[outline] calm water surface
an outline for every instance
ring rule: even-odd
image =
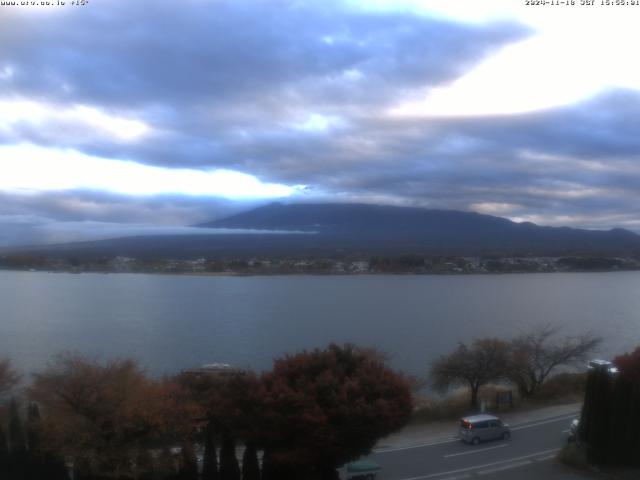
[[[130,274],[64,274],[1,271],[0,276],[0,358],[8,355],[23,372],[37,371],[53,354],[69,349],[104,359],[122,355],[137,358],[153,373],[175,372],[185,367],[220,361],[260,370],[270,367],[273,357],[334,342],[352,342],[365,346],[376,346],[391,354],[392,365],[415,375],[424,374],[430,361],[455,347],[458,341],[469,341],[478,336],[511,336],[541,322],[553,322],[563,325],[565,333],[574,335],[591,329],[606,338],[600,353],[604,358],[640,345],[640,272],[573,274],[542,274],[455,276],[292,276],[266,277],[206,277]]]

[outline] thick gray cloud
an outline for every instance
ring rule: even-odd
[[[192,0],[182,2],[113,0],[107,3],[43,14],[6,8],[0,27],[0,119],[3,102],[33,102],[48,109],[40,120],[27,113],[0,127],[0,146],[27,143],[58,149],[71,149],[90,155],[167,167],[199,169],[226,168],[257,176],[261,181],[308,186],[291,201],[362,201],[472,210],[547,223],[592,227],[624,226],[640,231],[640,219],[635,212],[640,184],[639,145],[640,96],[635,91],[613,90],[579,104],[529,114],[459,118],[400,118],[387,115],[388,109],[420,91],[450,83],[502,47],[532,34],[521,25],[504,23],[464,24],[401,11],[372,12],[335,1],[256,0],[247,2]],[[22,241],[38,230],[37,224],[72,225],[71,232],[84,222],[187,225],[219,217],[257,204],[184,195],[133,197],[90,190],[33,194],[1,193],[0,221],[5,227],[4,243]],[[137,141],[104,130],[96,113],[144,123],[151,129]],[[84,123],[77,106],[93,109],[94,123]]]

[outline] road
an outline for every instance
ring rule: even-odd
[[[572,419],[578,417],[579,411],[573,414],[511,426],[512,434],[510,439],[482,443],[477,446],[466,445],[453,436],[450,440],[398,448],[379,449],[369,456],[383,468],[377,478],[381,480],[457,480],[479,478],[494,480],[512,478],[520,480],[542,478],[546,480],[583,478],[559,466],[551,464],[558,451],[566,442],[569,425]]]

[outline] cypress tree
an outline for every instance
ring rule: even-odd
[[[39,429],[41,417],[38,405],[34,403],[31,403],[28,408],[27,417],[27,440],[28,448],[31,453],[41,453],[42,447]]]
[[[261,476],[261,480],[277,480],[277,477],[275,475],[271,452],[270,454],[269,450],[264,450],[262,460]]]
[[[26,439],[25,433],[19,411],[18,402],[13,397],[10,404],[9,417],[9,478],[22,479],[27,477],[29,465],[27,456]]]
[[[19,454],[26,451],[26,441],[25,434],[19,412],[18,404],[15,398],[12,398],[10,405],[9,420],[9,430],[10,452],[13,454]]]
[[[196,454],[193,445],[191,441],[185,441],[182,446],[182,462],[179,475],[180,480],[198,480],[198,467]]]
[[[39,410],[36,404],[30,403],[27,412],[27,436],[28,456],[27,454],[28,471],[26,477],[31,480],[37,480],[41,478],[46,478],[47,472],[44,462],[44,456],[42,452],[42,447],[39,432],[40,415]]]
[[[155,480],[154,464],[153,459],[148,449],[143,447],[142,449],[137,452],[136,459],[136,475],[138,480]]]
[[[228,428],[224,427],[222,434],[222,444],[220,456],[220,474],[219,476],[220,480],[240,480],[240,469],[237,461],[235,440]]]
[[[242,480],[260,480],[260,471],[259,464],[257,456],[257,450],[255,444],[249,442],[246,446],[243,456],[242,469]]]
[[[40,480],[45,478],[48,480],[69,480],[69,475],[68,469],[64,460],[61,456],[45,445],[40,431],[41,427],[41,416],[39,408],[36,403],[30,403],[27,413],[27,437],[29,468],[29,473],[28,477],[32,480]]]
[[[219,480],[217,457],[215,439],[215,430],[213,422],[209,422],[205,430],[205,446],[203,462],[202,480]]]
[[[292,471],[291,467],[286,467],[280,464],[276,461],[274,461],[273,455],[267,450],[265,449],[262,460],[262,465],[261,480],[298,480],[302,478],[307,478],[303,472],[302,477],[299,472]]]
[[[9,449],[7,439],[2,425],[0,425],[0,478],[9,478]]]
[[[161,452],[159,457],[156,460],[155,465],[156,475],[158,479],[165,480],[174,480],[177,476],[176,462],[174,457],[168,448],[165,447]]]

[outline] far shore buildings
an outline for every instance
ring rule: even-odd
[[[209,364],[206,364],[196,368],[186,369],[182,371],[182,375],[192,375],[198,377],[212,376],[213,377],[220,377],[241,376],[246,374],[245,370],[238,368],[226,363],[213,363]]]

